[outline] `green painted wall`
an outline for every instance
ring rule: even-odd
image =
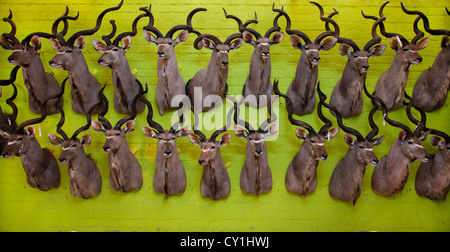
[[[332,199],[328,192],[328,183],[335,165],[344,156],[347,149],[342,131],[326,145],[330,157],[318,166],[318,186],[316,192],[305,198],[287,192],[283,183],[287,166],[302,144],[295,136],[295,127],[288,123],[284,100],[280,100],[279,114],[280,132],[277,139],[268,143],[269,162],[273,175],[273,190],[259,197],[242,194],[239,185],[239,176],[244,159],[246,142],[232,133],[231,144],[221,149],[224,161],[232,163],[228,170],[232,187],[230,196],[224,200],[214,201],[202,198],[200,194],[200,180],[203,168],[196,163],[201,151],[186,138],[177,140],[181,158],[187,173],[187,188],[185,194],[164,200],[164,196],[154,192],[152,185],[155,164],[156,140],[145,138],[140,130],[146,123],[146,113],[138,115],[136,130],[128,135],[131,148],[138,148],[137,156],[143,169],[144,185],[139,192],[126,194],[113,192],[109,187],[109,170],[107,156],[102,150],[105,135],[91,130],[87,131],[93,136],[92,144],[84,149],[96,160],[103,178],[102,192],[99,197],[87,200],[72,197],[69,190],[69,181],[66,166],[59,164],[61,171],[61,185],[59,189],[43,192],[29,187],[19,158],[0,159],[0,231],[257,231],[450,231],[450,205],[449,201],[438,203],[419,197],[414,191],[414,180],[420,161],[412,163],[408,181],[402,193],[390,198],[378,196],[371,190],[370,183],[373,167],[368,166],[362,184],[363,191],[355,206]],[[244,20],[251,19],[255,10],[260,21],[254,28],[265,32],[271,25],[274,15],[271,10],[272,0],[239,0],[217,1],[210,4],[197,0],[151,1],[156,27],[164,33],[173,26],[184,23],[188,12],[197,7],[204,7],[209,10],[195,16],[193,23],[195,28],[203,33],[212,33],[223,39],[236,31],[236,22],[225,19],[222,8]],[[109,1],[63,1],[59,0],[32,2],[22,0],[10,1],[0,0],[0,17],[6,17],[10,8],[13,13],[19,39],[36,30],[50,32],[53,21],[63,13],[67,3],[71,14],[81,12],[78,21],[70,22],[69,34],[93,27],[99,11],[116,4]],[[341,36],[353,38],[360,46],[369,40],[372,23],[361,16],[361,7],[366,14],[377,15],[379,6],[385,1],[341,0],[337,1],[320,1],[327,15],[335,8],[341,13],[334,18],[341,27]],[[143,38],[141,30],[145,21],[141,21],[138,34],[127,54],[131,68],[139,70],[136,75],[140,80],[149,84],[148,99],[153,102],[156,85],[156,47]],[[280,44],[271,48],[272,62],[272,78],[280,79],[280,89],[285,92],[294,75],[300,52],[291,47],[288,35]],[[283,5],[293,21],[293,27],[315,37],[324,29],[316,8],[307,1],[276,0],[276,7]],[[176,49],[183,79],[187,80],[209,63],[210,51],[204,49],[197,51],[192,46],[195,36],[190,35],[186,42],[178,45]],[[319,77],[323,91],[329,95],[342,73],[347,58],[340,56],[337,47],[321,54]],[[239,94],[246,77],[253,48],[245,43],[240,49],[230,53],[229,83],[229,94]],[[98,65],[97,60],[101,55],[92,48],[92,39],[99,39],[111,30],[107,20],[96,35],[86,37],[87,44],[84,53],[91,71],[97,70],[98,81],[107,84],[106,95],[112,101],[113,88],[109,70]],[[403,1],[408,8],[422,10],[429,18],[432,28],[449,28],[450,17],[446,16],[444,7],[449,5],[446,0],[414,1]],[[413,37],[412,24],[415,17],[402,13],[399,0],[393,0],[385,9],[387,30],[403,33],[409,39]],[[115,19],[119,32],[131,29],[131,21],[140,13],[139,8],[148,5],[149,1],[126,1],[121,10],[108,14],[104,20]],[[431,36],[428,47],[419,53],[424,57],[423,63],[412,67],[407,85],[408,94],[421,72],[430,67],[439,50],[441,36]],[[388,68],[395,53],[390,49],[388,38],[381,41],[388,45],[384,55],[371,59],[367,80],[368,89],[372,91],[378,78]],[[374,150],[379,158],[387,154],[399,131],[389,125],[383,126],[379,111],[374,118],[386,140]],[[448,102],[443,108],[427,115],[429,126],[448,132],[450,127]],[[67,75],[67,71],[51,68],[47,63],[55,54],[48,40],[42,38],[41,56],[47,71],[52,71],[60,83]],[[66,124],[63,129],[70,134],[85,122],[85,117],[72,113],[68,91],[65,95]],[[18,122],[37,116],[29,111],[20,70],[17,79],[19,95],[16,101],[20,109]],[[51,147],[46,134],[54,132],[60,115],[52,115],[37,127],[41,133],[37,137],[43,147]],[[345,120],[347,124],[355,127],[365,134],[370,130],[366,117],[372,106],[369,99],[365,98],[363,113],[359,117]],[[6,79],[12,67],[5,60],[12,52],[0,49],[0,78]],[[323,125],[315,113],[301,118],[317,128]],[[391,117],[412,126],[402,109],[391,113]],[[167,128],[170,124],[170,113],[162,117],[156,114],[154,119]],[[5,87],[0,103],[3,109],[8,110],[5,100],[12,93]],[[114,124],[121,116],[111,109],[107,116]],[[427,138],[423,145],[431,153],[436,151]],[[10,26],[0,21],[0,32],[10,32]],[[59,157],[61,147],[55,147],[54,156]],[[279,23],[285,27],[283,18]]]

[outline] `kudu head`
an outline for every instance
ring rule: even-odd
[[[103,149],[106,152],[115,152],[123,146],[127,144],[126,134],[134,131],[136,115],[137,115],[136,105],[137,99],[141,98],[148,90],[148,86],[145,92],[143,89],[141,83],[138,82],[140,87],[140,91],[134,98],[132,102],[132,114],[123,118],[118,121],[114,127],[112,127],[111,123],[104,117],[108,110],[109,101],[103,93],[100,94],[105,105],[102,111],[100,112],[98,117],[99,121],[93,120],[91,121],[91,125],[94,130],[105,134],[106,140]],[[122,128],[123,125],[125,125],[123,129]]]
[[[397,33],[392,33],[386,32],[385,27],[383,23],[380,24],[380,31],[383,36],[390,39],[390,45],[393,50],[397,52],[395,53],[402,63],[410,64],[417,64],[421,63],[423,59],[419,54],[418,51],[423,49],[428,45],[429,37],[424,38],[424,33],[419,30],[417,26],[419,21],[423,18],[420,16],[415,19],[413,27],[414,27],[415,36],[410,42],[403,36]],[[380,8],[379,12],[380,18],[385,18],[383,11],[385,7],[389,2],[389,1],[383,4]],[[364,18],[369,19],[377,20],[379,18],[372,16],[367,16],[361,11]],[[406,13],[406,10],[402,3],[402,8]]]
[[[54,68],[61,68],[65,70],[73,69],[77,65],[79,61],[80,57],[83,57],[82,52],[85,46],[85,40],[84,36],[92,35],[98,31],[101,25],[103,17],[109,12],[117,10],[122,6],[124,0],[122,0],[118,6],[106,9],[99,15],[97,19],[96,26],[92,29],[79,31],[75,33],[66,41],[61,34],[57,34],[56,39],[52,38],[50,39],[53,49],[57,51],[57,55],[52,58],[49,62],[50,66]],[[58,22],[65,20],[66,19],[62,18],[52,26],[57,28]],[[76,43],[76,46],[73,45]]]
[[[374,23],[372,27],[372,39],[367,42],[363,49],[360,49],[358,45],[352,40],[348,38],[340,37],[340,30],[336,24],[335,37],[338,37],[338,43],[341,43],[339,50],[340,54],[344,56],[348,57],[348,62],[352,68],[356,71],[360,73],[366,73],[369,69],[369,62],[368,64],[369,57],[375,57],[380,56],[384,51],[387,46],[383,44],[379,44],[381,41],[381,37],[377,34],[376,29],[386,18],[384,16],[377,19]]]
[[[416,33],[423,34],[420,36],[424,37],[423,32],[418,31],[417,27],[417,23],[419,19],[422,19],[424,27],[424,28],[429,34],[434,35],[444,35],[442,38],[441,42],[441,46],[443,53],[445,62],[450,64],[450,44],[449,42],[450,30],[438,29],[431,29],[429,25],[429,21],[428,19],[422,12],[418,11],[410,11],[405,8],[401,2],[401,4],[402,8],[404,12],[410,15],[419,15],[419,16],[414,23],[414,29]],[[446,7],[446,12],[450,17],[450,13]],[[428,39],[429,38],[426,38],[422,40]],[[422,41],[419,43],[420,45]]]
[[[139,9],[147,13],[142,14],[135,18],[132,25],[132,32],[126,32],[119,34],[111,43],[111,39],[115,36],[116,28],[115,21],[111,20],[110,22],[113,28],[111,33],[102,37],[106,44],[103,43],[97,39],[93,39],[93,45],[95,50],[103,54],[98,60],[98,64],[101,66],[106,66],[111,68],[117,61],[119,65],[123,60],[126,60],[125,54],[127,50],[131,47],[131,37],[134,37],[137,33],[137,25],[140,19],[151,16],[150,10],[143,7]],[[120,41],[122,41],[122,46],[119,46]]]
[[[147,41],[153,43],[157,46],[157,55],[159,59],[167,59],[171,57],[175,57],[175,46],[180,43],[186,41],[189,33],[194,33],[200,35],[198,31],[194,30],[192,24],[192,19],[194,15],[198,12],[207,10],[204,8],[196,8],[189,14],[187,18],[186,25],[178,25],[173,27],[167,32],[165,36],[154,26],[154,19],[152,14],[150,13],[150,24],[144,27],[144,36]],[[174,39],[173,37],[176,32],[182,30],[182,32]],[[151,5],[149,9],[150,11]]]
[[[11,25],[12,29],[10,33],[5,33],[0,36],[0,44],[3,48],[8,50],[12,50],[13,52],[8,58],[8,62],[13,65],[27,67],[32,63],[32,58],[39,55],[39,51],[41,47],[41,41],[40,37],[46,38],[48,39],[56,37],[56,27],[54,27],[52,34],[41,32],[34,32],[25,37],[21,42],[18,39],[15,35],[16,33],[16,26],[12,18],[12,13],[10,9],[10,15],[2,20],[5,22],[7,22]],[[68,7],[66,7],[66,11],[62,17],[65,17],[64,22],[65,28],[59,33],[64,34],[67,32],[67,19],[71,19],[74,20],[78,18],[78,16],[74,17],[67,17],[68,11]]]
[[[426,163],[429,159],[429,156],[426,151],[421,144],[427,137],[431,131],[424,131],[425,127],[426,119],[425,111],[421,111],[421,120],[417,128],[413,131],[406,125],[402,123],[390,119],[387,113],[387,108],[383,100],[375,96],[370,94],[364,85],[364,92],[372,101],[374,108],[378,108],[381,106],[383,112],[383,116],[385,121],[392,126],[402,129],[399,133],[398,138],[401,149],[402,154],[412,160],[418,159]],[[407,111],[411,111],[412,102],[410,102],[407,107]]]
[[[194,114],[195,120],[193,130],[194,131],[189,133],[189,138],[191,142],[201,148],[201,154],[198,161],[200,165],[205,166],[209,165],[216,159],[217,155],[221,155],[220,152],[220,148],[229,144],[231,140],[231,134],[225,133],[231,124],[231,116],[236,106],[235,102],[235,106],[228,112],[226,125],[212,133],[211,137],[208,139],[201,131],[197,129],[199,121],[198,116],[194,109],[191,106],[191,110]],[[217,138],[221,133],[223,134],[218,141]],[[234,101],[230,95],[226,97]]]
[[[379,129],[377,125],[373,122],[373,116],[379,107],[375,105],[369,114],[369,123],[372,129],[365,138],[364,138],[360,132],[353,128],[344,125],[342,121],[342,116],[336,108],[329,104],[325,103],[327,96],[319,90],[321,88],[318,88],[319,97],[322,104],[327,108],[331,110],[336,113],[337,122],[339,126],[343,131],[347,133],[344,138],[345,141],[349,147],[349,151],[353,151],[356,156],[357,160],[365,165],[377,166],[379,160],[373,150],[373,147],[381,144],[384,139],[384,136],[374,138],[378,133]]]
[[[291,124],[301,127],[296,129],[296,136],[301,140],[303,140],[303,145],[305,145],[309,151],[310,154],[313,159],[323,161],[327,159],[328,155],[326,151],[324,146],[325,140],[330,140],[336,136],[338,132],[339,128],[334,128],[330,129],[333,123],[323,115],[322,110],[323,103],[322,98],[318,105],[317,112],[319,117],[325,124],[320,128],[319,132],[316,132],[313,127],[309,124],[303,121],[298,120],[293,118],[293,111],[294,107],[289,97],[279,91],[278,86],[278,82],[274,82],[274,93],[284,98],[286,103],[286,107],[288,112],[288,117]],[[320,90],[320,81],[318,85],[318,90]]]
[[[41,105],[41,117],[35,119],[31,119],[24,122],[15,128],[14,132],[10,132],[0,130],[0,136],[9,140],[3,151],[2,156],[5,158],[9,158],[13,156],[19,156],[27,150],[28,150],[30,145],[31,141],[36,141],[35,138],[36,129],[32,125],[41,123],[46,119],[47,115],[46,106],[48,101],[55,99],[59,99],[63,96],[65,88],[66,78],[63,82],[61,88],[61,92],[57,94],[48,97]],[[15,115],[13,116],[15,121],[16,115],[17,117],[16,109],[13,108]],[[16,87],[12,84],[15,90],[14,97],[16,94]]]
[[[332,23],[335,27],[339,34],[339,27],[337,26],[335,21],[331,19],[334,15],[340,13],[336,10],[327,17],[324,17],[324,13],[323,9],[321,5],[315,2],[310,2],[316,5],[319,9],[320,13],[320,19],[326,22],[326,31],[317,36],[314,42],[303,32],[296,30],[291,29],[291,20],[287,13],[282,9],[274,9],[274,11],[278,12],[285,17],[287,22],[286,29],[287,34],[291,35],[290,40],[293,47],[302,51],[302,56],[304,53],[304,59],[308,65],[317,65],[320,61],[320,57],[319,53],[322,49],[322,51],[327,51],[334,47],[337,42],[337,37],[325,38],[331,36],[335,36],[335,32],[330,30],[327,23]]]
[[[270,105],[269,103],[268,109],[269,117],[262,123],[256,131],[246,120],[239,119],[239,115],[240,111],[239,107],[244,100],[244,96],[242,94],[242,98],[239,104],[234,99],[233,102],[235,103],[234,108],[235,111],[234,116],[234,120],[235,124],[234,131],[236,136],[246,139],[250,148],[251,152],[255,158],[261,156],[266,149],[265,144],[266,139],[278,133],[279,125],[276,121],[277,117],[273,112],[273,103],[278,99],[274,99]],[[275,80],[275,86],[279,82]]]
[[[278,25],[278,20],[281,15],[282,14],[278,14],[275,18],[273,23],[273,27],[268,30],[267,31],[264,36],[255,30],[247,27],[250,23],[257,23],[257,17],[255,12],[255,19],[245,22],[245,24],[238,18],[232,15],[228,15],[224,8],[223,10],[227,19],[229,18],[233,19],[237,22],[239,27],[239,31],[242,33],[242,37],[246,43],[253,46],[256,54],[259,58],[263,62],[270,57],[270,47],[273,45],[279,44],[282,40],[284,36],[283,32],[280,32],[281,29]],[[273,38],[269,37],[275,32],[277,32],[271,37]]]
[[[148,109],[147,120],[149,126],[143,126],[142,130],[146,137],[153,138],[158,140],[158,148],[160,148],[164,158],[169,159],[173,154],[177,152],[176,139],[178,138],[187,136],[190,133],[191,127],[189,126],[182,127],[184,123],[183,107],[181,102],[179,107],[178,112],[180,120],[173,124],[169,130],[165,130],[160,124],[153,120],[153,111],[151,103],[145,99],[142,101],[147,105]]]
[[[228,57],[229,59],[229,54],[230,50],[234,50],[240,48],[243,42],[242,37],[242,33],[236,33],[231,35],[223,42],[215,36],[210,34],[202,34],[195,39],[194,43],[194,47],[199,51],[202,47],[202,46],[208,49],[213,51],[211,58],[216,64],[220,69],[227,69],[229,64]]]
[[[83,146],[88,146],[91,142],[91,135],[87,134],[80,138],[77,137],[80,133],[89,129],[91,125],[91,115],[94,110],[103,103],[102,94],[103,96],[103,91],[106,85],[99,91],[99,102],[91,107],[87,115],[87,124],[81,127],[74,132],[70,139],[65,132],[61,128],[65,122],[65,114],[62,108],[58,106],[61,116],[61,118],[56,128],[57,132],[63,137],[61,138],[51,133],[48,134],[49,139],[51,144],[58,145],[62,147],[62,151],[58,161],[63,164],[70,162],[75,158],[81,155],[86,155],[84,151]]]

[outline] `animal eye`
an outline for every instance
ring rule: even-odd
[[[113,48],[113,51],[117,52],[118,50],[118,48]]]
[[[216,48],[216,50],[215,48],[216,52],[219,52],[219,49]]]
[[[258,41],[256,41],[256,45],[260,45],[260,42]]]
[[[409,49],[405,48],[404,47],[403,51],[409,51]]]
[[[415,144],[411,141],[408,141],[408,144]]]
[[[214,147],[216,146],[211,146],[210,148],[211,150],[216,148]]]
[[[120,136],[120,133],[116,133],[118,134],[115,134],[115,136]]]
[[[311,143],[315,143],[315,141],[311,139]]]
[[[359,148],[361,149],[365,148],[364,147],[360,145]]]
[[[69,49],[64,52],[66,53],[72,53],[72,50]]]
[[[76,148],[78,146],[75,144],[70,147],[72,148]]]
[[[305,50],[309,50],[310,48],[309,47],[305,47]]]
[[[170,42],[167,44],[171,45],[174,43]]]
[[[358,58],[358,56],[357,55],[353,55],[353,58]]]
[[[17,141],[22,141],[23,139],[24,138],[21,137],[17,138]]]

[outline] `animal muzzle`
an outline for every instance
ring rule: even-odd
[[[111,150],[109,146],[106,145],[104,146],[103,147],[104,152],[110,152]]]
[[[7,152],[3,152],[5,153],[2,153],[2,157],[6,159],[10,158],[11,157],[13,156],[9,153]]]
[[[432,156],[432,155],[427,154],[423,157],[419,157],[418,159],[423,162],[429,162],[431,160]]]
[[[259,157],[260,156],[261,156],[263,152],[260,148],[259,150],[255,150],[255,156]]]
[[[168,149],[164,152],[164,156],[167,158],[168,158],[172,156],[172,151]]]
[[[270,56],[270,52],[266,51],[265,51],[261,53],[261,57],[264,58],[264,59],[269,57]]]
[[[376,158],[372,159],[370,163],[368,164],[372,166],[377,166],[378,162],[378,160],[379,159]]]
[[[158,58],[164,58],[165,57],[165,53],[161,51],[158,51],[157,54]]]
[[[367,72],[369,70],[370,66],[368,65],[363,65],[361,68],[361,72]]]
[[[223,68],[227,68],[229,64],[229,62],[227,61],[221,61],[221,67]]]
[[[311,64],[317,65],[318,63],[319,65],[320,59],[321,61],[320,57],[314,57],[311,62]]]
[[[64,164],[68,162],[68,160],[62,157],[61,157],[57,160],[62,164]]]

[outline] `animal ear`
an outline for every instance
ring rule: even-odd
[[[30,126],[26,128],[25,131],[28,136],[33,137],[35,136],[35,128],[34,126]]]
[[[31,45],[33,46],[35,51],[38,51],[41,47],[41,41],[39,37],[40,36],[36,36],[36,35],[32,37],[30,41]]]
[[[402,48],[402,43],[398,36],[394,36],[392,37],[391,37],[390,41],[390,45],[392,49],[396,51]]]
[[[50,133],[49,132],[48,136],[51,144],[56,145],[62,145],[63,140],[55,135]]]
[[[376,57],[382,55],[382,54],[385,50],[386,46],[385,44],[379,44],[375,46],[369,51],[369,57]]]
[[[85,40],[83,36],[81,36],[77,38],[76,41],[77,48],[80,50],[83,50],[85,46]]]
[[[339,39],[332,37],[334,38],[328,38],[321,43],[320,46],[320,50],[327,51],[333,48],[336,44],[338,40]]]
[[[245,30],[243,33],[243,36],[242,36],[244,40],[244,42],[248,44],[252,45],[256,44],[254,42],[253,36],[250,32]]]
[[[270,42],[271,45],[275,45],[280,43],[283,39],[284,37],[284,33],[282,32],[277,32],[272,38]]]
[[[442,40],[441,41],[441,48],[445,49],[449,48],[449,37],[447,36],[443,36]]]
[[[342,56],[348,56],[346,57],[350,56],[351,52],[351,46],[347,44],[343,43],[340,46],[339,51]]]
[[[124,38],[122,42],[122,47],[124,51],[126,51],[131,47],[132,41],[131,36],[128,36]]]
[[[89,145],[91,142],[91,135],[89,134],[87,134],[83,136],[80,140],[82,145],[85,146]]]
[[[381,136],[381,137],[373,139],[371,142],[373,145],[373,146],[377,146],[377,145],[381,144],[384,139],[384,136]]]
[[[177,137],[183,137],[187,136],[190,132],[191,128],[191,126],[185,126],[185,127],[177,131],[176,134]]]
[[[157,138],[158,135],[154,130],[147,126],[143,126],[142,129],[145,136],[151,138]]]
[[[130,132],[134,131],[135,124],[135,120],[131,120],[129,121],[128,121],[125,123],[124,132],[126,134]]]
[[[241,138],[242,138],[246,139],[248,134],[247,133],[247,132],[243,126],[239,125],[236,124],[234,128],[235,135]]]
[[[355,140],[354,139],[351,135],[347,134],[344,136],[345,143],[346,142],[349,146],[353,146]]]
[[[0,36],[0,44],[4,49],[9,50],[13,50],[13,45],[6,39],[2,36]]]
[[[421,40],[420,41],[417,45],[417,50],[421,50],[425,48],[427,45],[429,41],[429,37],[426,37]]]
[[[441,138],[437,136],[434,135],[432,136],[430,141],[433,146],[439,146],[441,141]]]
[[[50,41],[53,49],[57,51],[59,51],[61,47],[60,43],[55,39],[54,38],[50,38]]]
[[[405,139],[406,137],[406,132],[403,130],[402,129],[399,133],[399,139],[402,143]]]
[[[2,130],[0,130],[0,136],[4,138],[9,138],[10,136],[10,134]]]
[[[91,123],[92,128],[96,131],[100,132],[104,132],[102,133],[106,132],[106,130],[103,125],[99,122],[95,120],[92,120]]]
[[[334,128],[333,128],[330,130],[328,132],[325,136],[326,141],[327,140],[330,140],[334,138],[337,134],[339,130],[340,129],[336,127]]]
[[[230,49],[230,50],[234,50],[240,48],[243,43],[243,40],[241,39],[236,39],[235,42],[234,40],[232,44],[231,42]]]
[[[149,42],[155,43],[156,45],[156,38],[154,37],[152,33],[147,30],[144,30],[144,38]]]
[[[308,134],[307,133],[305,129],[301,128],[297,128],[296,131],[296,135],[299,139],[304,140],[306,139]]]
[[[279,127],[279,123],[277,122],[270,125],[267,135],[265,136],[268,137],[269,137],[277,134]]]
[[[207,49],[213,50],[215,47],[214,43],[210,40],[207,38],[203,38],[202,41],[203,46]]]
[[[201,141],[195,134],[191,133],[189,133],[189,138],[190,140],[194,145],[201,146]]]
[[[231,140],[231,134],[227,133],[226,133],[222,135],[220,139],[220,146],[225,146],[229,144]]]
[[[421,142],[425,140],[427,138],[431,131],[429,130],[430,131],[423,132],[419,137],[419,141],[421,141]]]
[[[295,49],[299,49],[302,50],[302,46],[301,39],[298,35],[292,35],[290,38],[290,40],[292,45]]]
[[[175,45],[182,42],[186,41],[188,37],[189,32],[187,30],[183,30],[178,36],[175,40]]]

